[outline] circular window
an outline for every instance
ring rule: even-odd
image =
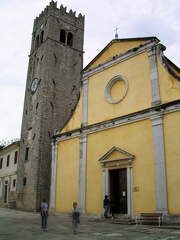
[[[108,83],[105,90],[105,98],[109,103],[114,104],[119,102],[124,98],[127,93],[128,89],[128,83],[126,79],[122,76],[118,75],[118,76],[113,77]]]

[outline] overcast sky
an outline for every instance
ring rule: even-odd
[[[119,38],[130,38],[156,36],[166,47],[165,55],[180,68],[180,0],[98,0],[58,0],[57,3],[58,8],[62,4],[67,7],[67,12],[71,9],[76,12],[76,17],[80,13],[85,16],[84,67],[115,37],[115,27],[119,28],[118,33]],[[0,0],[0,21],[1,25],[0,38],[0,140],[4,139],[9,140],[16,138],[20,138],[21,124],[28,62],[28,56],[30,52],[31,36],[34,20],[41,12],[49,4],[50,0]]]

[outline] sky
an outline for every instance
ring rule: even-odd
[[[118,27],[118,35],[119,39],[124,38],[131,38],[156,36],[166,48],[165,54],[176,66],[180,67],[180,0],[174,0],[98,0],[57,0],[57,8],[62,4],[67,7],[67,11],[71,10],[76,11],[76,17],[80,13],[85,16],[84,57],[84,68],[115,36],[115,28]],[[20,138],[21,127],[25,88],[28,63],[28,56],[30,52],[32,28],[34,20],[44,9],[49,4],[50,0],[0,0],[0,21],[1,25],[0,38],[0,141],[4,140],[8,141],[15,139]]]

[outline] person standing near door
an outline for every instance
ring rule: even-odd
[[[110,202],[108,198],[108,195],[105,195],[105,197],[103,201],[103,206],[105,210],[104,211],[104,216],[107,220],[108,216],[108,213]]]
[[[110,197],[110,207],[111,219],[114,219],[115,205],[114,201],[112,197]]]

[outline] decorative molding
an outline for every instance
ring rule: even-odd
[[[79,137],[83,134],[90,134],[92,133],[101,131],[120,126],[125,125],[143,120],[148,119],[153,119],[162,114],[164,115],[170,113],[175,112],[180,110],[180,101],[175,101],[177,102],[166,104],[164,104],[144,110],[116,118],[102,122],[87,126],[74,130],[70,132],[62,133],[54,136],[53,138],[56,138],[57,141],[65,141],[63,140]],[[152,123],[155,124],[155,122]]]
[[[163,66],[167,72],[173,76],[176,80],[180,81],[180,76],[178,76],[168,64],[167,60],[165,59],[167,59],[164,55],[163,51],[167,50],[166,49],[166,48],[163,44],[159,44],[158,47],[158,56]],[[176,66],[175,66],[176,68],[178,67]]]
[[[106,168],[107,169],[109,170],[112,169],[118,169],[123,167],[124,168],[132,168],[132,160],[133,160],[135,156],[119,148],[114,146],[114,147],[109,150],[105,155],[98,160],[100,163],[104,172]],[[120,156],[116,158],[111,158],[110,155],[114,152],[119,152]],[[120,155],[124,154],[123,155],[123,156]]]
[[[160,104],[161,102],[160,97],[159,82],[158,75],[158,71],[156,59],[156,46],[152,46],[154,47],[147,49],[149,58],[150,66],[151,85],[152,95],[152,106],[155,106]]]
[[[98,73],[102,71],[104,71],[104,69],[111,67],[119,63],[129,59],[130,58],[135,57],[135,56],[147,51],[147,49],[151,49],[152,47],[157,45],[157,43],[155,42],[147,42],[145,43],[140,45],[136,47],[136,51],[135,52],[134,48],[129,50],[126,52],[120,54],[107,61],[102,63],[97,66],[96,66],[91,69],[84,71],[83,74],[84,78],[86,75],[90,76],[94,74]]]
[[[132,180],[132,160],[134,157],[135,156],[119,148],[114,146],[114,147],[109,150],[104,156],[99,159],[100,165],[101,163],[103,174],[102,172],[103,184],[103,198],[105,195],[109,195],[109,187],[110,189],[109,182],[109,172],[108,170],[114,169],[118,169],[122,168],[122,167],[127,169],[127,197],[128,195],[127,202],[127,213],[128,215],[132,215],[133,213],[133,200],[132,185],[133,187]],[[119,152],[124,154],[125,156],[121,158],[113,159],[107,159],[113,151],[119,151]],[[108,163],[111,163],[111,166],[109,167]],[[114,164],[114,165],[112,169],[112,164]],[[119,164],[117,164],[115,163],[119,162]]]
[[[102,163],[103,163],[111,161],[116,161],[124,159],[128,160],[129,159],[133,159],[134,157],[135,156],[131,154],[115,146],[113,147],[104,155],[98,160]],[[124,156],[125,157],[112,159],[110,160],[106,158],[109,157],[111,153],[115,152],[113,151],[116,151],[124,154]]]
[[[124,79],[126,78],[120,75],[116,75],[118,76],[113,77],[108,83],[105,89],[105,98],[109,103],[114,104],[118,103],[126,96],[128,89],[128,83],[126,79]],[[123,81],[125,83],[126,87],[126,89],[123,96],[118,100],[113,100],[111,97],[111,90],[113,86],[116,82],[118,82],[119,81]]]
[[[83,89],[82,104],[82,126],[86,126],[87,124],[88,107],[88,76],[86,76],[85,78],[84,76],[82,83],[83,81]]]

